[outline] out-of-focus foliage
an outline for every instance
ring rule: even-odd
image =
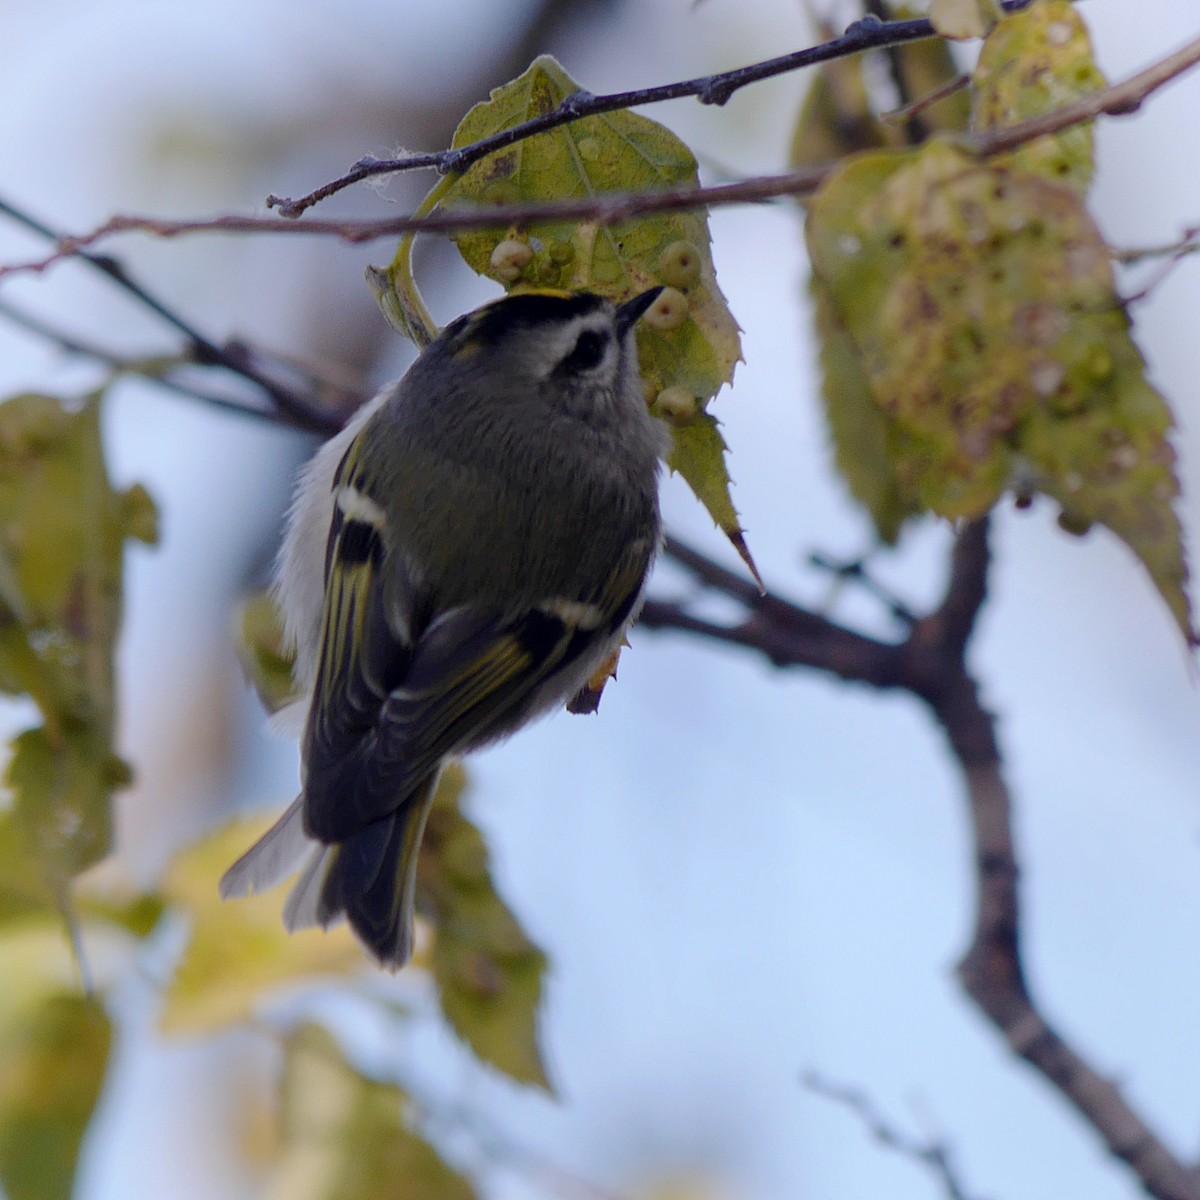
[[[0,1008],[0,1188],[9,1200],[66,1200],[73,1192],[76,1162],[81,1144],[105,1078],[111,1042],[110,1022],[98,999],[55,990],[37,1002],[14,1009]]]
[[[924,510],[953,519],[979,517],[1008,492],[1023,500],[1038,492],[1058,501],[1063,528],[1080,533],[1099,521],[1121,537],[1142,560],[1187,639],[1192,638],[1181,530],[1172,506],[1178,495],[1167,405],[1148,383],[1112,273],[1108,248],[1087,212],[1082,196],[1091,172],[1091,135],[1077,130],[1069,139],[1045,138],[1000,162],[980,162],[948,141],[932,140],[917,151],[861,151],[836,171],[810,202],[807,228],[827,403],[838,460],[856,497],[866,505],[883,540],[894,541],[904,518]],[[1047,0],[999,23],[986,42],[978,73],[978,119],[989,129],[1047,110],[1099,85],[1087,37],[1070,4]]]
[[[298,1196],[324,1200],[472,1200],[477,1194],[468,1180],[448,1165],[424,1139],[411,1131],[413,1105],[401,1087],[369,1079],[346,1061],[331,1036],[317,1025],[303,1025],[288,1037],[282,1093],[282,1153],[266,1194],[270,1200],[291,1200]]]
[[[890,545],[896,541],[904,521],[920,508],[902,493],[890,464],[887,418],[875,400],[852,339],[838,321],[822,278],[815,272],[808,278],[819,342],[822,395],[837,468],[852,494],[871,514],[879,537]],[[874,105],[862,55],[830,61],[819,69],[808,91],[792,137],[789,163],[797,169],[833,162],[861,150],[900,148],[930,132],[964,132],[971,116],[971,100],[966,89],[954,90],[921,108],[919,115],[907,118],[879,113]],[[906,97],[920,103],[940,94],[958,73],[948,46],[941,40],[925,40],[894,48],[893,60]]]
[[[0,404],[0,690],[11,696],[29,696],[38,705],[43,723],[16,738],[6,778],[15,800],[4,820],[13,824],[0,835],[0,850],[15,856],[3,873],[28,900],[34,891],[61,898],[71,878],[109,852],[112,791],[128,782],[131,772],[114,751],[113,651],[121,616],[123,547],[127,537],[152,542],[156,535],[154,506],[141,488],[117,493],[108,481],[100,438],[100,398],[93,397],[73,407],[48,396],[23,395]]]
[[[549,1088],[537,1034],[546,958],[529,939],[495,889],[490,873],[489,855],[483,837],[461,810],[464,779],[461,769],[451,769],[443,777],[425,831],[418,866],[418,907],[432,919],[436,931],[431,963],[442,1009],[454,1029],[480,1058],[516,1080]]]
[[[234,859],[264,831],[268,822],[237,822],[224,827],[191,847],[173,861],[161,885],[166,898],[187,917],[190,927],[186,950],[165,990],[161,1019],[163,1030],[175,1033],[210,1033],[251,1017],[264,998],[286,986],[314,978],[351,977],[367,964],[362,949],[345,926],[329,930],[304,930],[288,936],[281,919],[281,893],[268,893],[224,903],[219,897],[216,882]]]
[[[1043,0],[1001,22],[984,43],[973,77],[975,92],[974,130],[982,133],[1016,124],[1063,106],[1105,86],[1105,80],[1095,64],[1087,28],[1070,0]],[[1014,171],[1035,173],[1086,194],[1094,172],[1094,133],[1089,123],[1032,141],[994,162],[1010,166]]]

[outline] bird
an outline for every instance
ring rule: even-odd
[[[650,414],[639,369],[635,325],[662,290],[653,287],[617,304],[589,292],[548,290],[511,293],[454,320],[424,349],[403,377],[368,403],[300,472],[273,583],[300,697],[293,712],[302,717],[300,794],[270,830],[227,870],[219,889],[225,899],[267,890],[300,872],[282,911],[288,931],[345,920],[379,966],[395,971],[412,956],[418,850],[443,765],[500,739],[586,692],[589,681],[614,657],[639,610],[662,535],[657,481],[669,440],[664,425]]]

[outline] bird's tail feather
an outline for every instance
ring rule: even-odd
[[[355,932],[383,967],[396,970],[411,957],[418,853],[440,772],[436,770],[424,779],[392,814],[371,824],[340,844],[328,845],[313,841],[304,831],[302,796],[296,800],[270,830],[230,867],[220,882],[220,895],[226,899],[269,890],[300,869],[301,873],[284,906],[283,920],[289,932],[315,925],[328,927],[346,916]]]
[[[437,783],[436,771],[420,783],[392,815],[373,823],[338,846],[324,848],[328,863],[313,865],[297,885],[311,895],[318,879],[320,883],[315,912],[316,921],[325,926],[345,914],[357,935],[383,967],[396,970],[411,957],[418,853]]]

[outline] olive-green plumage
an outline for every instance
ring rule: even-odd
[[[305,692],[301,795],[274,828],[225,874],[223,896],[268,888],[305,863],[284,911],[289,929],[346,917],[378,962],[395,970],[411,953],[416,858],[442,763],[505,735],[576,695],[618,646],[636,612],[661,537],[657,490],[665,433],[646,410],[632,328],[658,289],[616,307],[591,294],[533,293],[508,297],[456,320],[424,351],[399,383],[384,391],[318,454],[301,476],[281,557],[276,589],[296,656],[296,680]]]

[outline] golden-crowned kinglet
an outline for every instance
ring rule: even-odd
[[[508,296],[455,320],[426,348],[399,383],[381,392],[301,473],[275,583],[303,704],[302,793],[267,834],[228,870],[220,885],[225,898],[263,890],[302,870],[283,912],[289,930],[346,918],[379,964],[396,969],[411,955],[417,853],[441,768],[448,759],[493,741],[575,696],[614,653],[637,612],[661,536],[657,486],[666,433],[646,409],[632,327],[662,289],[654,288],[616,307],[595,295],[539,291]]]

